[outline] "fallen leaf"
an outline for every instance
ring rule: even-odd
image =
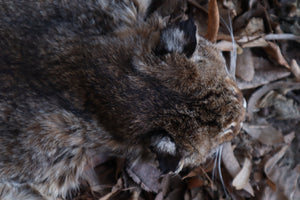
[[[110,198],[111,197],[116,194],[120,192],[120,188],[122,187],[122,180],[123,179],[119,178],[116,185],[112,188],[111,192],[106,194],[106,195],[100,198],[99,200],[109,200]]]
[[[257,124],[253,125],[249,125],[248,123],[244,123],[243,128],[250,136],[259,141],[263,144],[268,145],[272,145],[280,143],[284,141],[282,133],[267,122],[268,121],[263,120],[263,122],[258,122],[262,124],[255,123]]]
[[[209,0],[208,18],[208,24],[207,31],[205,37],[207,39],[212,42],[214,42],[216,41],[219,28],[219,14],[218,5],[216,0]]]
[[[295,132],[294,131],[284,136],[284,142],[288,144],[292,144],[291,143],[295,137]]]
[[[164,198],[163,192],[159,192],[156,196],[154,200],[163,200]]]
[[[252,167],[251,161],[247,158],[246,158],[244,162],[242,170],[236,175],[232,183],[232,185],[236,188],[234,189],[240,190],[244,188],[249,182],[249,178],[251,173]]]
[[[270,82],[289,76],[291,73],[290,71],[284,68],[276,67],[268,60],[265,58],[261,57],[253,56],[253,60],[255,71],[254,78],[250,81],[244,81],[238,78],[237,79],[237,84],[240,89],[248,89],[255,88],[259,86],[264,85]]]
[[[271,157],[266,163],[264,167],[264,171],[266,175],[267,175],[270,180],[273,180],[270,178],[272,173],[273,173],[274,168],[277,162],[283,157],[287,150],[289,146],[290,145],[284,145],[280,150],[280,151]]]
[[[259,111],[259,104],[260,98],[261,100],[263,96],[270,91],[277,89],[286,90],[290,91],[291,90],[296,90],[300,89],[300,83],[298,82],[286,81],[278,81],[280,82],[275,82],[264,86],[256,91],[252,94],[248,101],[247,113],[249,121],[251,121],[255,112]],[[282,100],[282,98],[276,98],[272,101],[272,105],[274,105],[274,109],[276,112],[276,117],[279,119],[298,119],[300,115],[300,113],[298,105],[294,104],[292,99],[288,100]],[[280,97],[280,95],[275,95],[275,94],[270,96],[270,98],[273,96],[278,96]],[[286,99],[284,96],[283,98]]]
[[[290,67],[285,58],[284,58],[278,45],[272,42],[268,42],[268,46],[264,47],[265,52],[269,55],[272,61],[276,62],[281,65],[286,67],[286,68],[290,69]]]
[[[248,23],[246,27],[243,32],[245,32],[245,34],[241,33],[244,35],[252,35],[260,33],[258,34],[260,34],[265,32],[264,27],[264,23],[262,18],[259,18],[253,17]]]
[[[232,143],[225,143],[223,146],[222,161],[225,167],[232,177],[236,177],[236,176],[241,170],[240,166],[236,158],[235,158],[231,144]],[[244,187],[243,189],[253,196],[254,196],[254,192],[252,187],[249,182],[247,182]]]
[[[237,61],[236,66],[237,64],[236,71],[236,75],[242,79],[242,80],[246,81],[250,81],[253,79],[255,71],[254,72],[254,68],[253,57],[250,49],[246,48],[247,49],[244,49],[242,54],[237,56]]]
[[[275,183],[271,180],[268,178],[267,179],[267,185],[274,191],[276,191],[277,188]]]
[[[283,81],[278,81],[264,86],[253,93],[250,97],[248,101],[247,114],[250,121],[253,119],[253,114],[259,110],[257,106],[258,105],[258,101],[268,92],[272,90],[282,88],[280,89],[287,88],[291,88],[300,87],[300,84],[298,83]]]
[[[294,58],[291,62],[291,66],[290,64],[291,70],[292,72],[298,82],[300,82],[300,69],[299,65],[298,65],[296,60]]]
[[[126,169],[127,172],[130,177],[145,190],[148,191],[157,193],[161,187],[159,179],[161,177],[161,173],[159,169],[151,163],[144,162],[140,161],[135,161],[137,162],[131,163],[129,164]]]
[[[198,177],[194,177],[188,180],[188,187],[189,189],[203,186],[204,184],[205,186],[205,182],[201,179]]]
[[[130,198],[130,200],[139,200],[140,195],[141,191],[140,190],[136,191],[138,190],[134,190]]]

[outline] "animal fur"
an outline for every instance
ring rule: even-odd
[[[30,1],[16,0],[0,0],[0,199],[48,199],[65,198],[70,191],[78,188],[81,181],[86,179],[89,173],[86,166],[93,166],[97,155],[108,155],[121,156],[128,159],[143,159],[151,151],[160,155],[176,158],[184,166],[196,166],[203,162],[218,145],[233,138],[238,133],[245,110],[242,104],[242,95],[234,82],[227,73],[224,59],[214,45],[197,35],[196,28],[192,19],[169,24],[165,17],[176,9],[170,10],[167,14],[159,11],[160,5],[156,6],[149,0],[123,0],[34,0]]]

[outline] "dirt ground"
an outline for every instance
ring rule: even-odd
[[[171,200],[226,199],[261,199],[266,200],[271,199],[286,200],[284,199],[300,200],[300,67],[300,0],[294,0],[223,0],[217,1],[217,8],[211,5],[209,9],[208,1],[198,0],[188,0],[181,14],[183,16],[187,14],[192,15],[197,24],[199,34],[215,42],[229,62],[233,46],[231,37],[227,27],[231,24],[235,41],[237,55],[236,64],[236,81],[248,103],[246,120],[240,133],[231,143],[224,144],[220,153],[195,169],[185,169],[179,174],[171,174],[160,176],[155,165],[149,165],[142,168],[129,166],[128,161],[118,158],[112,158],[96,167],[100,183],[92,186],[83,186],[81,191],[77,193],[75,199],[104,200],[112,199],[155,200],[167,199]],[[206,24],[210,20],[214,22],[219,19],[219,28],[216,23]],[[139,165],[146,165],[144,162]]]

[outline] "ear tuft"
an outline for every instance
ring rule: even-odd
[[[169,53],[176,52],[181,54],[182,53],[189,57],[193,54],[196,48],[197,43],[196,38],[196,26],[193,19],[191,18],[187,20],[174,25],[170,25],[161,31],[161,35],[159,44],[155,50],[156,55],[163,55]]]

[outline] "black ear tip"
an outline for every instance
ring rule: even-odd
[[[188,17],[190,18],[184,21],[180,22],[179,27],[182,30],[186,33],[192,36],[196,34],[196,27],[195,22],[193,18],[194,17]]]
[[[193,18],[191,16],[188,20],[182,21],[178,23],[169,25],[161,31],[161,38],[159,44],[155,50],[156,51],[154,51],[156,55],[163,55],[167,53],[170,53],[175,52],[184,54],[188,57],[192,56],[196,48],[197,43],[196,36],[196,31],[197,29]]]
[[[196,36],[196,30],[197,30],[194,19],[191,16],[189,19],[181,22],[180,21],[179,28],[184,31],[185,37],[187,41],[184,47],[184,53],[185,53],[187,57],[190,57],[194,52],[196,48],[197,43]]]

